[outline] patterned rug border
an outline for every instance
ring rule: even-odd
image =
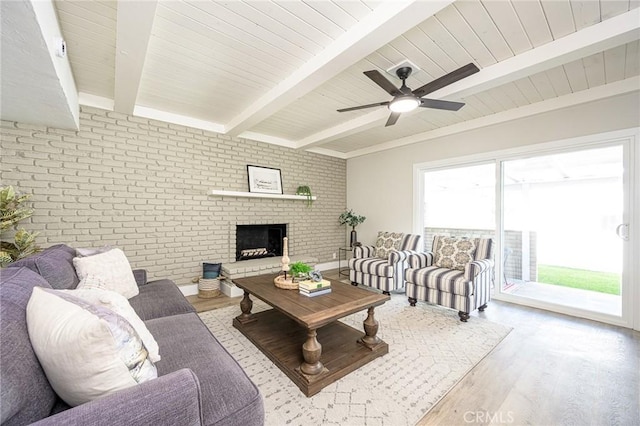
[[[293,382],[232,325],[232,319],[241,313],[238,305],[205,312],[199,314],[214,335],[244,369],[261,391],[264,401],[267,425],[380,425],[414,425],[461,381],[471,370],[497,347],[511,331],[511,327],[473,316],[467,323],[460,322],[456,311],[420,302],[415,308],[409,306],[404,295],[392,294],[390,301],[376,309],[376,318],[380,323],[379,336],[389,344],[390,353],[373,361],[323,389],[320,393],[310,398],[305,397]],[[360,312],[340,320],[360,330],[367,312]],[[258,312],[271,307],[255,299],[253,312]],[[382,392],[370,392],[371,388]]]

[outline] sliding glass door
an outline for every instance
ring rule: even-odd
[[[494,254],[495,267],[494,298],[622,325],[632,326],[634,306],[640,312],[640,295],[633,296],[632,279],[640,280],[640,266],[633,263],[633,250],[640,251],[640,244],[633,242],[640,234],[631,227],[631,222],[640,220],[640,214],[632,215],[632,205],[640,200],[640,188],[634,189],[632,176],[640,164],[633,154],[638,148],[636,133],[621,131],[576,140],[550,143],[533,147],[466,157],[456,160],[428,163],[415,166],[415,231],[424,235],[426,251],[431,249],[434,234],[468,237],[492,237],[496,243]],[[640,327],[640,317],[635,324]]]
[[[434,235],[444,235],[479,238],[495,238],[495,163],[477,164],[427,171],[423,174],[423,181],[424,207],[422,215],[422,233],[427,250],[431,250]]]
[[[624,251],[625,218],[624,151],[623,145],[581,150],[502,161],[503,228],[503,273],[501,279],[501,291],[506,294],[616,317],[622,316],[622,279]]]

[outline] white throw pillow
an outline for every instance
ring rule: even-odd
[[[159,347],[156,341],[144,323],[136,313],[125,297],[113,291],[105,290],[98,288],[85,289],[59,290],[77,297],[91,304],[108,308],[128,321],[140,337],[145,347],[149,353],[149,358],[153,363],[158,362],[161,358],[159,354]]]
[[[72,260],[78,276],[81,281],[77,288],[95,288],[96,283],[95,280],[83,284],[82,281],[89,276],[92,275],[100,278],[100,284],[97,288],[107,289],[118,293],[129,299],[139,294],[139,290],[129,263],[124,253],[121,249],[115,248],[106,252],[86,257],[77,257]]]
[[[157,369],[148,358],[148,353],[134,329],[125,319],[108,309],[90,304],[65,292],[35,287],[27,306],[26,315],[29,337],[33,348],[53,389],[69,406],[76,406],[157,377]]]

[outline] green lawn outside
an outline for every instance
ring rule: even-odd
[[[581,289],[616,295],[620,295],[620,274],[614,273],[593,271],[548,265],[538,265],[538,275],[537,282],[562,286]]]

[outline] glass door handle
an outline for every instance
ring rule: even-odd
[[[625,241],[629,241],[629,234],[628,230],[629,226],[628,224],[621,224],[616,227],[616,233],[621,239]]]

